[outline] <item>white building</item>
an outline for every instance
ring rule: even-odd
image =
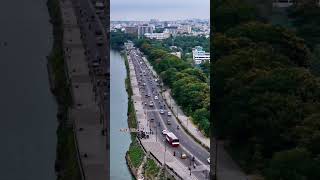
[[[153,39],[161,40],[166,39],[170,37],[170,34],[168,33],[145,33],[144,35],[146,38]]]
[[[197,65],[198,65],[206,61],[209,61],[210,63],[210,53],[205,52],[201,46],[196,46],[196,47],[192,49],[193,55],[193,60],[196,66]]]

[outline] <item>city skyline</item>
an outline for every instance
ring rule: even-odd
[[[111,21],[146,21],[151,19],[155,19],[171,21],[173,20],[196,19],[210,19],[210,0],[177,0],[173,1],[169,0],[156,1],[144,0],[138,0],[134,1],[128,0],[111,0],[111,6],[110,13]]]

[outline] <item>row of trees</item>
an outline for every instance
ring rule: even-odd
[[[163,48],[159,47],[151,41],[147,40],[141,40],[138,42],[136,42],[137,46],[147,55],[150,62],[154,68],[161,77],[163,81],[166,85],[172,89],[173,96],[177,102],[182,108],[187,115],[191,116],[193,120],[208,137],[210,133],[209,111],[210,101],[210,89],[208,83],[208,78],[201,70],[194,68],[188,63],[180,59],[175,56],[170,54]]]
[[[131,40],[132,41],[137,39],[137,37],[131,34],[128,34],[123,32],[119,30],[118,30],[114,32],[111,32],[110,35],[110,45],[112,49],[117,50],[121,50],[123,47],[124,43],[128,41],[129,40]]]
[[[204,50],[208,52],[210,49],[210,44],[209,40],[211,39],[204,37],[206,36],[175,36],[177,37],[172,37],[165,40],[163,42],[164,45],[168,46],[168,47],[173,45],[178,47],[182,49],[183,53],[190,53],[192,52],[192,48],[196,46],[201,46],[205,49]]]
[[[216,33],[212,43],[215,51],[215,62],[213,66],[213,91],[214,97],[213,106],[215,123],[214,130],[219,138],[228,139],[232,149],[238,149],[234,154],[242,154],[238,161],[248,170],[262,173],[268,180],[299,180],[304,179],[313,180],[320,179],[320,115],[319,111],[320,105],[320,80],[310,72],[310,63],[312,56],[305,40],[299,37],[293,32],[285,28],[261,22],[253,22],[255,13],[248,4],[243,3],[239,6],[233,6],[228,9],[230,3],[238,4],[238,0],[221,1],[220,7],[216,7],[218,16],[224,18],[222,22],[229,22],[225,24],[216,23],[215,28],[220,32]]]

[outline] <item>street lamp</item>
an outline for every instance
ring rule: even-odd
[[[163,141],[165,146],[164,157],[164,165],[163,163],[164,167],[164,171],[165,179],[167,179],[166,174],[166,161],[165,163],[166,157],[165,159],[166,155],[166,145],[165,138]]]

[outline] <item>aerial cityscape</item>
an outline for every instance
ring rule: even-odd
[[[183,180],[320,180],[320,0],[163,0],[159,1],[141,0],[45,0],[22,1],[1,0],[0,5],[1,21],[0,38],[1,121],[0,140],[1,180]]]
[[[209,108],[210,56],[210,23],[208,19],[198,19],[192,18],[184,20],[165,20],[151,19],[147,21],[111,21],[110,27],[112,55],[117,51],[120,55],[113,58],[122,57],[127,71],[127,89],[129,97],[129,106],[133,107],[129,110],[129,127],[124,128],[120,131],[131,132],[132,141],[125,154],[131,173],[138,179],[151,179],[164,176],[176,179],[210,179],[210,138]],[[202,98],[188,101],[184,97],[192,98],[203,93]],[[117,169],[113,169],[111,177],[121,177],[116,175]],[[130,117],[131,110],[135,110],[134,114]],[[111,142],[111,156],[113,156],[112,150],[113,146]],[[113,69],[111,63],[111,75]],[[182,91],[182,86],[186,86]],[[133,153],[136,151],[141,153]]]

